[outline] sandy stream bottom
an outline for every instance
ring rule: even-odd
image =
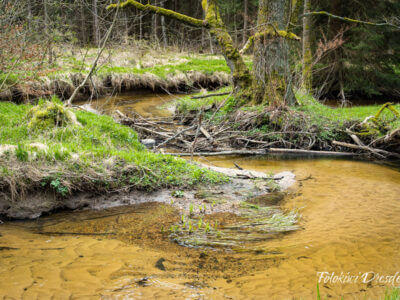
[[[316,299],[317,272],[350,273],[354,275],[371,271],[386,275],[393,275],[400,270],[400,173],[388,167],[360,162],[336,160],[273,160],[257,158],[214,158],[207,161],[218,166],[231,167],[233,161],[243,167],[261,171],[274,171],[293,170],[300,180],[312,175],[312,179],[301,182],[301,187],[284,204],[284,209],[297,209],[302,216],[300,223],[303,229],[280,237],[259,243],[257,247],[271,250],[269,254],[239,253],[184,248],[170,242],[160,231],[160,224],[177,221],[173,209],[154,204],[130,208],[117,208],[102,212],[60,213],[31,222],[13,222],[0,225],[0,295],[5,299],[91,299],[147,299],[152,298],[175,299]],[[384,291],[391,286],[372,281],[368,284],[359,282],[355,284],[320,283],[321,298],[328,297],[350,299],[382,299]],[[160,258],[164,259],[162,265],[165,271],[155,265]]]

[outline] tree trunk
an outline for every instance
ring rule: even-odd
[[[267,35],[256,40],[254,47],[254,52],[253,67],[255,78],[255,83],[254,90],[256,94],[255,99],[256,103],[268,103],[275,106],[294,103],[294,96],[292,88],[289,58],[289,40],[273,35]],[[259,27],[259,31],[264,31],[273,33],[277,30],[286,30],[289,24],[290,12],[289,1],[279,0],[260,0],[259,6],[257,23]]]
[[[28,27],[30,31],[32,28],[32,5],[31,1],[28,1]]]
[[[98,0],[93,0],[93,30],[94,42],[97,47],[101,46],[100,45],[100,31],[99,27],[98,10],[98,3],[97,5]]]
[[[166,30],[165,21],[165,17],[163,16],[160,17],[161,21],[162,37],[163,47],[166,48],[168,43]],[[164,8],[164,1],[161,1],[160,4],[161,7]]]
[[[303,33],[302,56],[303,60],[302,79],[302,86],[307,90],[312,90],[312,54],[310,37],[311,27],[311,16],[303,16]],[[304,0],[304,14],[311,12],[311,0]]]
[[[243,23],[243,45],[246,44],[247,40],[248,20],[248,0],[244,0],[244,6]]]
[[[85,9],[85,5],[84,0],[82,0],[80,4],[80,24],[81,38],[81,42],[83,45],[87,45],[88,41],[87,37],[86,22]]]
[[[203,0],[203,9],[205,13],[205,19],[210,26],[210,33],[218,42],[222,53],[231,71],[233,79],[234,89],[237,99],[240,99],[239,106],[248,102],[252,99],[252,93],[251,88],[253,79],[248,68],[238,50],[234,45],[232,38],[226,29],[222,21],[217,5],[217,0]]]
[[[48,11],[48,0],[44,0],[43,4],[44,12],[45,33],[45,34],[48,41],[48,45],[47,47],[49,58],[48,60],[51,65],[53,62],[53,55],[52,44],[49,27],[50,25],[50,23]]]

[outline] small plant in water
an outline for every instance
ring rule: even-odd
[[[210,231],[210,225],[207,221],[207,223],[205,223],[205,230],[204,228],[205,233],[209,233]]]
[[[189,233],[190,235],[193,231],[193,229],[191,221],[189,219],[188,228]]]
[[[189,215],[192,216],[194,212],[194,207],[192,203],[191,203],[189,207]]]
[[[214,229],[217,230],[218,226],[218,220],[216,220],[214,224]]]
[[[214,200],[213,199],[211,206],[211,208],[214,208],[215,204],[216,206],[216,201]]]
[[[202,226],[203,221],[201,217],[200,216],[198,223],[198,229],[200,230]]]

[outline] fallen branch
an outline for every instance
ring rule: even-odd
[[[199,128],[203,135],[212,143],[213,143],[213,138],[208,132],[208,131],[201,126],[199,127],[201,128]]]
[[[200,99],[212,97],[217,96],[222,96],[231,94],[233,92],[225,92],[221,93],[216,93],[204,95],[198,96],[192,96],[191,99]]]
[[[187,128],[180,131],[173,136],[169,138],[160,144],[155,147],[155,149],[159,148],[164,145],[176,138],[180,135],[187,131],[191,130],[197,127],[197,125],[193,125],[193,126]]]
[[[343,152],[327,151],[319,151],[311,150],[295,149],[275,148],[270,148],[265,150],[269,153],[286,153],[301,154],[305,154],[321,156],[353,156],[356,154],[352,153]]]

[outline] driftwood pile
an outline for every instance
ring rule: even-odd
[[[165,118],[145,118],[137,114],[129,117],[117,111],[121,122],[134,128],[139,134],[141,139],[153,139],[152,150],[183,156],[240,155],[254,155],[270,153],[291,153],[308,155],[331,156],[346,156],[363,155],[376,159],[400,158],[400,129],[386,132],[382,135],[382,127],[379,121],[379,114],[386,108],[390,108],[398,118],[397,111],[392,110],[390,104],[385,104],[376,115],[368,118],[361,123],[350,123],[347,128],[337,128],[343,138],[339,141],[332,141],[321,138],[318,127],[310,122],[307,115],[290,110],[286,107],[271,109],[266,109],[260,112],[239,111],[234,114],[226,115],[224,119],[217,122],[212,122],[220,108],[215,106],[203,108],[200,112],[185,113]],[[373,134],[373,130],[380,130],[380,135]],[[264,126],[268,126],[268,131],[258,129]],[[365,134],[365,128],[371,131],[371,134]],[[208,114],[208,118],[204,118],[204,114]]]
[[[292,153],[308,155],[337,156],[353,156],[354,153],[335,151],[326,143],[322,143],[316,138],[317,132],[313,132],[312,126],[306,130],[290,125],[288,111],[279,116],[269,112],[241,112],[228,116],[216,125],[213,121],[217,108],[211,107],[196,113],[163,118],[144,118],[135,112],[131,118],[118,111],[116,112],[122,124],[130,126],[138,132],[142,140],[155,140],[153,150],[180,156],[243,155],[256,155],[270,153]],[[283,114],[288,119],[284,126],[280,126],[280,130],[266,133],[256,130],[264,121],[269,123],[275,118],[281,120]],[[203,117],[205,113],[215,113],[205,121]],[[318,150],[312,150],[316,145]],[[321,151],[324,146],[327,150]],[[296,139],[296,145],[292,142]]]

